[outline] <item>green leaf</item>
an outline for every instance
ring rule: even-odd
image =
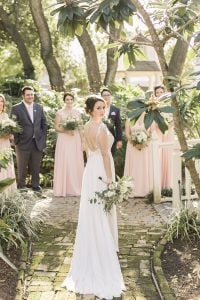
[[[129,109],[133,109],[144,108],[145,106],[144,99],[140,98],[142,99],[136,99],[127,103],[127,108]]]
[[[197,84],[197,88],[196,86],[197,90],[200,90],[200,80]]]
[[[141,108],[139,109],[138,109],[128,112],[128,118],[130,118],[130,120],[139,118],[141,114],[145,111],[146,111],[146,108]]]
[[[8,186],[12,184],[15,180],[15,178],[7,178],[5,179],[0,181],[0,191],[2,191]]]
[[[184,153],[183,153],[182,157],[183,157],[187,160],[194,158],[196,159],[200,159],[200,143],[199,143],[195,145],[194,144],[193,148],[190,149]]]
[[[144,124],[146,129],[148,129],[151,125],[154,119],[154,116],[153,111],[149,111],[148,113],[147,111],[144,117]]]
[[[164,106],[166,107],[159,108],[159,110],[160,112],[171,113],[175,112],[175,108],[174,108],[170,106]]]
[[[128,70],[128,68],[130,65],[129,57],[127,53],[125,53],[123,57],[123,62],[126,70],[127,68]]]
[[[153,112],[154,116],[154,120],[157,124],[159,128],[163,134],[168,130],[168,127],[165,120],[161,114],[160,115],[159,111],[155,110]]]
[[[53,16],[63,9],[64,5],[60,6],[59,8],[57,8],[50,13],[51,16]]]

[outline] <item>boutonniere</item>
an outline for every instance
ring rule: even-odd
[[[112,115],[116,115],[116,112],[113,111],[111,114]]]

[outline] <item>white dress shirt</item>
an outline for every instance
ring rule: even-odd
[[[110,106],[106,108],[104,117],[106,118],[104,119],[108,119],[108,118],[110,111]]]
[[[32,122],[33,123],[34,122],[33,111],[33,103],[29,104],[27,104],[24,100],[23,102],[27,110],[29,115]]]

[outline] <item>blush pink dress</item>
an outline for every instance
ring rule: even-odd
[[[152,156],[152,148],[151,143],[150,141],[148,146],[140,150],[139,150],[135,147],[128,141],[127,144],[125,160],[124,175],[125,176],[131,176],[133,179],[133,185],[134,187],[132,196],[137,197],[144,197],[153,190],[153,179]],[[144,122],[143,120],[144,116],[142,115],[135,124],[135,125],[130,127],[131,131],[137,129],[145,129],[144,126]]]
[[[160,156],[160,161],[161,179],[161,189],[168,189],[172,188],[173,180],[173,145],[169,146],[161,147]],[[157,137],[159,142],[162,143],[170,142],[174,142],[174,129],[172,125],[170,126],[169,127],[168,131],[164,134],[160,131],[156,124],[155,126],[155,130],[154,135],[155,133]]]
[[[12,158],[10,162],[8,165],[4,170],[3,167],[0,171],[0,180],[3,180],[7,178],[15,178],[15,173],[13,160]],[[9,138],[1,138],[0,136],[0,151],[5,150],[11,151],[10,141]],[[7,196],[12,195],[17,189],[16,185],[16,181],[13,183],[4,190],[4,194]],[[8,119],[8,115],[5,113],[0,113],[0,120],[4,119]]]
[[[82,147],[81,139],[80,135],[79,130],[75,130],[74,135],[70,135],[66,133],[58,133],[55,152],[54,175],[54,179],[53,190],[54,196],[66,197],[67,196],[80,196],[81,191],[82,179],[84,167],[84,163]],[[72,109],[69,114],[66,110],[62,109],[57,112],[62,120],[64,120],[68,117],[73,117],[80,118],[80,112],[76,109]]]

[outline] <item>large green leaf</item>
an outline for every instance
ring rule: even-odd
[[[160,112],[171,113],[175,112],[175,108],[174,108],[170,106],[164,106],[166,107],[159,108],[159,110]]]
[[[143,112],[146,111],[146,108],[141,108],[139,109],[138,109],[128,112],[128,116],[130,119],[130,120],[134,119],[138,119]]]
[[[128,102],[127,107],[129,109],[133,109],[144,108],[145,106],[144,99],[140,98],[142,99],[138,99]]]
[[[154,120],[157,124],[162,133],[165,133],[166,130],[167,132],[168,128],[168,127],[164,118],[157,110],[154,110],[153,112],[154,116]]]
[[[146,129],[148,129],[151,125],[154,119],[154,115],[153,111],[150,110],[148,113],[147,111],[144,117],[144,124]]]
[[[59,28],[62,24],[63,26],[66,19],[67,21],[68,17],[68,10],[65,6],[64,8],[61,9],[63,10],[60,10],[58,17],[57,27]]]
[[[182,156],[187,160],[194,158],[196,159],[200,159],[200,143],[197,144],[193,146],[194,147],[185,152]]]

